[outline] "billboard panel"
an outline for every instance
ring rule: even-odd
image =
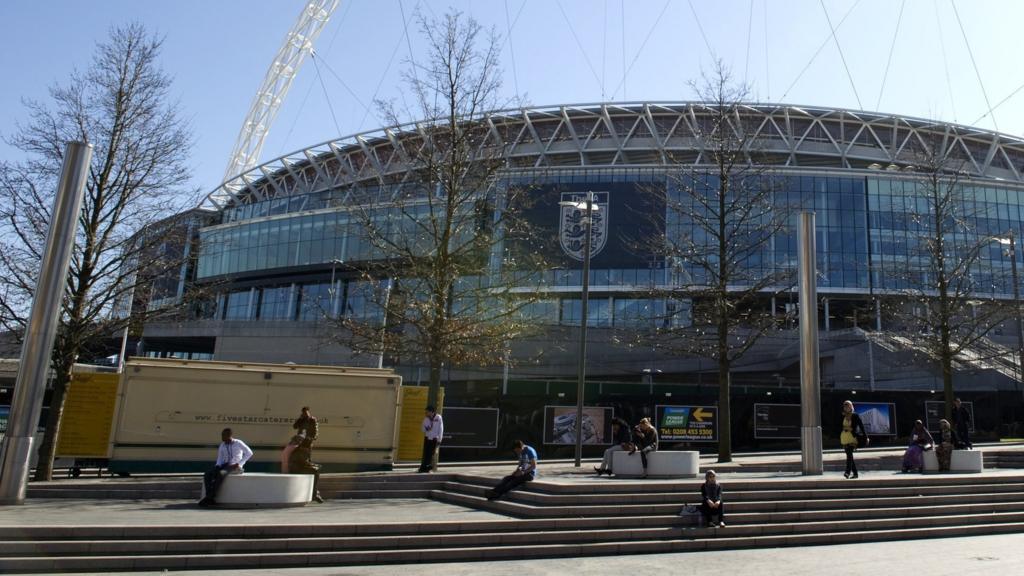
[[[866,431],[869,436],[897,436],[896,415],[895,403],[887,403],[855,402],[854,404],[856,413],[861,417]]]
[[[701,406],[667,406],[658,405],[656,411],[657,426],[660,441],[718,442],[717,428],[717,407]]]
[[[545,444],[568,445],[575,445],[576,441],[575,427],[576,423],[576,406],[545,406],[545,422],[543,439]],[[583,410],[582,432],[583,444],[603,445],[611,443],[611,422],[614,415],[612,407],[597,407],[585,406]]]
[[[942,401],[925,401],[925,424],[927,429],[934,434],[939,432],[939,421],[944,418],[945,412],[945,403]],[[963,401],[962,405],[967,409],[970,416],[969,429],[970,434],[975,432],[974,426],[975,418],[973,407],[973,402]],[[953,424],[951,420],[950,424]]]
[[[480,408],[450,407],[443,410],[444,434],[441,448],[493,448],[497,447],[499,413],[498,408]]]
[[[801,415],[800,404],[785,404],[755,403],[754,435],[756,439],[800,439]]]

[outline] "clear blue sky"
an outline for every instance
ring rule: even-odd
[[[343,0],[317,44],[326,96],[315,69],[307,59],[273,127],[262,154],[263,161],[332,138],[378,127],[381,122],[371,103],[374,98],[395,98],[401,87],[400,72],[409,56],[401,13],[441,14],[452,4],[508,38],[503,51],[504,88],[510,97],[517,91],[533,105],[619,101],[692,99],[686,83],[710,65],[712,51],[732,66],[735,76],[749,80],[757,100],[872,110],[959,122],[1017,135],[1024,134],[1024,89],[998,107],[993,116],[980,118],[993,106],[1024,85],[1020,56],[1024,51],[1024,2],[1007,0],[824,0],[833,25],[851,12],[836,34],[847,66],[833,42],[821,0],[465,0]],[[95,43],[105,38],[111,25],[137,20],[165,37],[162,65],[175,78],[174,91],[195,132],[193,185],[207,191],[217,185],[253,95],[304,3],[296,0],[201,0],[147,1],[131,0],[5,0],[0,3],[0,18],[5,30],[0,42],[0,63],[6,79],[0,90],[0,134],[8,134],[26,117],[21,98],[45,99],[48,85],[63,81],[74,67],[87,67]],[[901,6],[905,6],[884,88],[880,93]],[[18,152],[0,143],[0,160],[18,160]],[[423,43],[410,23],[412,51]],[[326,68],[342,76],[355,97]],[[857,85],[855,96],[845,67]],[[968,43],[979,71],[971,65]]]

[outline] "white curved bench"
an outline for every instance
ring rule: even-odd
[[[696,478],[699,472],[699,451],[656,451],[647,455],[648,463],[647,478]],[[626,451],[618,451],[613,453],[612,469],[615,477],[642,477],[643,473],[642,461],[639,452],[631,455]]]
[[[304,506],[311,500],[315,476],[306,474],[287,474],[245,473],[228,475],[219,487],[216,499],[217,504],[224,507],[243,508],[270,508]],[[202,493],[205,498],[205,485]]]
[[[982,450],[953,450],[951,454],[950,468],[949,472],[960,472],[979,473],[983,472],[984,463]],[[924,451],[924,470],[927,472],[938,472],[938,462],[935,450]]]

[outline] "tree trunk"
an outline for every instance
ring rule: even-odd
[[[952,422],[952,412],[955,395],[953,384],[952,354],[948,349],[943,352],[941,360],[945,409],[945,420]]]
[[[55,377],[43,439],[37,450],[38,459],[34,477],[34,481],[51,481],[53,477],[53,471],[57,440],[65,402],[67,387],[70,381],[73,362],[66,359],[62,359],[55,367]]]
[[[720,346],[718,363],[719,367],[719,400],[718,404],[719,462],[723,463],[732,462],[731,447],[731,414],[730,393],[731,377],[730,372],[731,366],[726,345],[724,352]]]

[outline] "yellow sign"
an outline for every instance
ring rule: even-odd
[[[105,458],[110,457],[108,452],[118,389],[119,375],[110,373],[75,373],[69,385],[60,427],[56,453],[60,457]]]
[[[692,413],[692,415],[697,422],[704,422],[705,418],[713,416],[713,413],[704,410],[703,407],[697,407]]]
[[[399,437],[398,461],[420,461],[422,457],[424,436],[422,425],[428,397],[429,387],[411,386],[402,386],[402,404]],[[440,388],[437,409],[440,411],[443,405],[444,389]]]

